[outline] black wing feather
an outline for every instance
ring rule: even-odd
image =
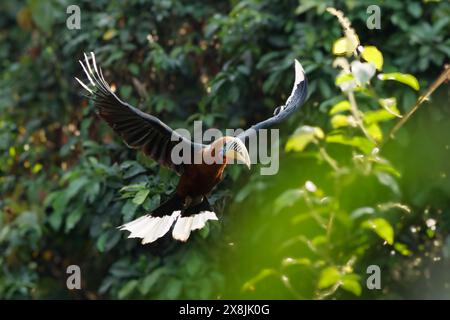
[[[159,163],[173,170],[179,174],[183,172],[183,164],[175,164],[171,159],[171,149],[180,142],[195,151],[204,148],[202,144],[194,143],[177,133],[156,117],[143,112],[124,102],[113,92],[103,76],[101,69],[97,67],[95,60],[95,55],[91,53],[91,63],[85,53],[85,62],[86,66],[80,61],[84,71],[89,81],[89,85],[85,84],[77,78],[75,79],[91,94],[87,97],[93,100],[98,115],[108,123],[115,132],[119,134],[127,145],[131,148],[141,149],[147,155]]]
[[[272,117],[265,120],[254,125],[236,137],[240,139],[247,145],[250,137],[257,134],[258,130],[268,128],[283,121],[291,115],[304,104],[307,96],[307,79],[304,71],[300,63],[295,59],[295,80],[293,88],[291,94],[286,101],[285,105],[281,107],[276,108]]]

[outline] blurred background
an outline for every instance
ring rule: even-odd
[[[450,117],[448,84],[443,84],[397,133],[394,139],[386,141],[387,133],[440,73],[450,57],[450,3],[446,1],[378,1],[381,9],[381,30],[366,27],[367,7],[377,1],[324,1],[295,0],[276,3],[268,0],[202,1],[99,1],[1,1],[0,12],[0,299],[245,299],[357,299],[450,298]],[[138,240],[129,240],[116,227],[153,209],[175,189],[177,176],[127,147],[93,114],[92,104],[79,94],[83,91],[73,78],[83,76],[78,62],[84,52],[94,51],[107,79],[122,99],[160,118],[174,128],[192,128],[193,120],[202,120],[205,127],[244,128],[271,115],[274,108],[284,102],[292,87],[294,57],[301,61],[310,82],[308,103],[284,124],[280,131],[280,172],[274,176],[261,176],[257,167],[249,172],[240,166],[229,166],[225,179],[211,197],[221,220],[194,234],[186,244],[166,239],[143,247]],[[348,108],[336,106],[347,99],[335,82],[340,71],[332,66],[337,53],[334,44],[343,34],[338,19],[324,10],[330,5],[345,12],[363,45],[376,46],[383,56],[383,73],[398,72],[414,75],[419,81],[381,81],[375,76],[366,88],[354,93],[365,124],[370,129],[367,137],[351,124]],[[67,266],[80,265],[82,281],[80,290],[66,289]],[[380,266],[381,289],[370,290],[366,284],[368,265]],[[80,6],[80,29],[67,29],[67,6],[74,4]],[[377,155],[371,152],[374,140],[386,143]],[[380,99],[393,99],[387,109]]]

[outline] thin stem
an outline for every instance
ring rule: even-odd
[[[394,138],[394,134],[401,128],[412,115],[413,113],[417,111],[419,107],[424,103],[439,86],[441,86],[444,81],[450,80],[450,65],[448,64],[444,66],[444,70],[441,74],[430,86],[424,95],[419,97],[416,102],[413,108],[400,120],[398,122],[393,128],[390,132],[384,144],[391,138]]]
[[[351,107],[351,112],[353,116],[355,119],[356,123],[361,130],[364,134],[370,141],[376,145],[377,145],[377,143],[373,138],[367,131],[359,114],[359,111],[353,91],[349,90],[351,91],[348,91],[348,96]]]
[[[332,211],[328,222],[327,231],[327,238],[329,242],[330,240],[331,232],[333,225],[335,214],[335,213],[336,212]]]
[[[340,169],[337,163],[326,151],[323,147],[320,147],[319,150],[319,152],[323,159],[324,160],[336,171],[340,171]]]

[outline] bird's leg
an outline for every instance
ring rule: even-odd
[[[193,200],[193,198],[189,196],[186,196],[185,200],[183,204],[183,208],[185,209],[189,207],[191,204]]]
[[[192,203],[193,206],[197,205],[201,203],[202,203],[204,197],[202,196],[198,196],[200,197],[195,198]]]
[[[192,207],[201,203],[203,203],[202,202],[204,198],[203,196],[199,196],[194,198],[189,196],[186,196],[185,201],[183,205],[183,208],[186,209],[190,207]]]

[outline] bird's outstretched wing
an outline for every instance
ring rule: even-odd
[[[258,130],[268,128],[283,121],[298,109],[305,102],[307,94],[307,79],[304,71],[301,65],[298,60],[295,60],[295,79],[293,88],[291,94],[286,101],[285,105],[275,108],[273,116],[265,120],[254,125],[236,137],[240,139],[247,145],[250,137],[257,134]]]
[[[191,148],[191,151],[203,148],[202,144],[194,143],[180,135],[156,117],[141,111],[124,102],[118,98],[104,78],[101,68],[97,66],[94,53],[91,51],[90,60],[86,54],[84,56],[84,63],[79,61],[88,79],[88,85],[77,78],[75,78],[90,94],[86,96],[93,100],[97,114],[109,124],[122,138],[127,145],[132,148],[140,149],[147,155],[156,161],[160,164],[170,168],[179,174],[183,173],[183,164],[172,161],[171,153],[174,146],[180,143],[185,144],[186,148]]]

